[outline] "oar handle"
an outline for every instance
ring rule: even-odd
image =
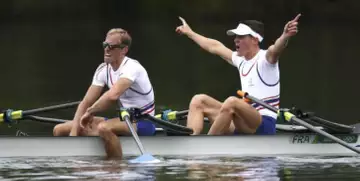
[[[164,111],[160,114],[155,115],[155,118],[165,120],[175,120],[179,119],[179,117],[185,116],[187,115],[189,111],[188,110],[184,110],[182,111]]]
[[[237,92],[238,96],[242,97],[243,98],[247,98],[245,97],[249,94],[243,91],[239,90]]]
[[[278,113],[279,109],[278,109],[275,107],[274,107],[259,99],[250,95],[246,92],[239,90],[238,89],[237,93],[240,97],[245,98],[243,99],[247,102],[254,102],[276,113]]]

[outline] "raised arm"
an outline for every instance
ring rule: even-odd
[[[73,125],[72,129],[70,133],[70,136],[78,136],[79,132],[80,121],[81,117],[92,104],[100,97],[103,87],[94,85],[91,85],[88,89],[86,94],[81,102],[77,108],[73,121]]]
[[[182,25],[177,27],[176,30],[177,33],[186,35],[195,42],[203,49],[213,54],[217,55],[221,57],[225,60],[232,65],[232,52],[229,48],[225,47],[222,43],[214,39],[211,39],[203,36],[193,31],[190,27],[182,17],[178,18],[182,21]]]
[[[294,19],[290,21],[285,25],[284,30],[281,36],[276,40],[274,44],[269,47],[267,52],[266,57],[269,63],[274,64],[277,62],[281,54],[287,45],[289,40],[292,36],[296,35],[298,31],[297,24],[298,26],[298,19],[300,18],[301,14],[298,14]]]

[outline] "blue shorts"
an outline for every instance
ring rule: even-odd
[[[260,126],[257,129],[255,133],[255,134],[260,135],[275,135],[276,133],[276,119],[273,118],[273,117],[262,115],[262,122]],[[235,135],[238,135],[239,133],[236,129],[234,132]]]
[[[151,121],[147,120],[139,120],[136,122],[137,130],[137,134],[140,136],[151,136],[155,135],[156,131],[156,126]],[[105,121],[109,119],[104,117]]]
[[[151,136],[155,135],[156,131],[156,126],[151,121],[147,120],[140,120],[136,122],[137,126],[137,132],[139,136]]]

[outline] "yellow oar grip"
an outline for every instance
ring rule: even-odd
[[[291,113],[286,111],[287,112],[283,112],[283,113],[285,120],[289,122],[293,116],[296,116]],[[280,110],[278,110],[278,116],[280,114]]]
[[[1,124],[4,120],[3,121],[4,115],[2,112],[0,115],[0,122]]]
[[[170,112],[167,114],[168,120],[175,120],[176,119],[176,115],[177,111],[174,111]]]
[[[129,113],[126,111],[121,111],[121,117],[124,118],[125,116],[129,116],[130,117]]]
[[[22,110],[17,110],[19,111],[15,111],[11,112],[11,116],[10,119],[14,120],[21,119],[22,117]],[[0,116],[0,123],[4,122],[4,113],[1,113]]]
[[[20,110],[12,112],[11,117],[11,119],[16,120],[17,119],[21,119],[22,117],[22,112],[23,111]]]
[[[176,120],[176,117],[177,111],[172,111],[167,113],[166,114],[166,119],[169,120]],[[161,114],[157,114],[156,116],[155,114],[155,118],[162,119],[162,115]]]

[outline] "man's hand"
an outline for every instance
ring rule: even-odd
[[[297,26],[298,24],[298,19],[300,18],[301,14],[298,14],[294,19],[290,21],[285,25],[283,35],[284,37],[288,38],[297,34],[298,30]]]
[[[182,34],[188,35],[188,34],[192,32],[192,29],[190,27],[182,17],[179,17],[180,21],[181,19],[182,25],[177,27],[176,30],[177,33]]]
[[[87,125],[90,125],[92,123],[94,116],[89,113],[87,110],[84,115],[81,117],[80,122],[80,126],[82,129],[86,129],[84,128],[89,126]]]

